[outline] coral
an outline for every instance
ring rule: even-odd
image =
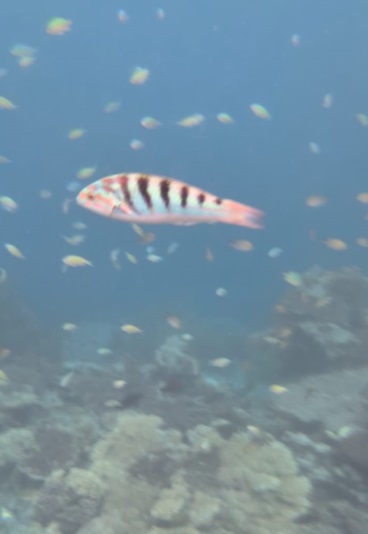
[[[56,471],[47,479],[45,484],[41,491],[37,501],[34,516],[35,520],[46,526],[55,520],[59,525],[60,529],[63,534],[74,534],[79,527],[90,520],[99,513],[102,503],[104,493],[104,489],[103,485],[97,476],[93,473],[83,469],[73,468],[67,475],[62,471]]]
[[[194,491],[193,499],[189,515],[191,523],[196,527],[201,528],[205,528],[209,527],[213,524],[214,520],[219,513],[221,508],[221,500],[218,498],[207,494],[200,491]]]
[[[196,376],[199,375],[199,366],[196,360],[186,352],[188,344],[181,336],[174,335],[167,338],[163,345],[155,352],[155,360],[156,364],[168,370]]]
[[[190,494],[186,483],[181,473],[175,473],[172,479],[170,488],[166,488],[161,491],[159,498],[155,503],[150,512],[151,516],[160,523],[161,522],[167,523],[171,525],[179,524],[185,519],[185,508],[188,507]]]
[[[29,429],[12,429],[0,435],[0,468],[5,467],[11,464],[15,464],[22,463],[32,452],[36,450],[36,445],[33,434]]]

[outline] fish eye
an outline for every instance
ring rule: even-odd
[[[87,192],[86,198],[87,196],[87,200],[94,200],[95,198],[95,194],[91,192],[89,192],[88,194]]]

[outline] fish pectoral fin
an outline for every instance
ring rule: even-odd
[[[134,213],[133,211],[126,203],[122,202],[114,205],[111,210],[110,217],[113,216],[114,212],[118,210],[118,211],[122,212],[127,215],[133,215]]]

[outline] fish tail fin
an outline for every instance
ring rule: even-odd
[[[257,209],[252,207],[235,201],[229,200],[224,200],[223,202],[225,210],[223,221],[225,223],[248,227],[255,229],[259,229],[263,228],[263,221],[264,213]]]

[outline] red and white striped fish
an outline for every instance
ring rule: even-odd
[[[164,177],[137,173],[111,175],[101,179],[85,187],[77,196],[77,203],[81,206],[101,215],[119,220],[136,223],[189,225],[199,223],[212,223],[219,222],[253,228],[261,228],[263,213],[257,209],[232,200],[222,199],[193,186],[188,185],[183,182]]]

